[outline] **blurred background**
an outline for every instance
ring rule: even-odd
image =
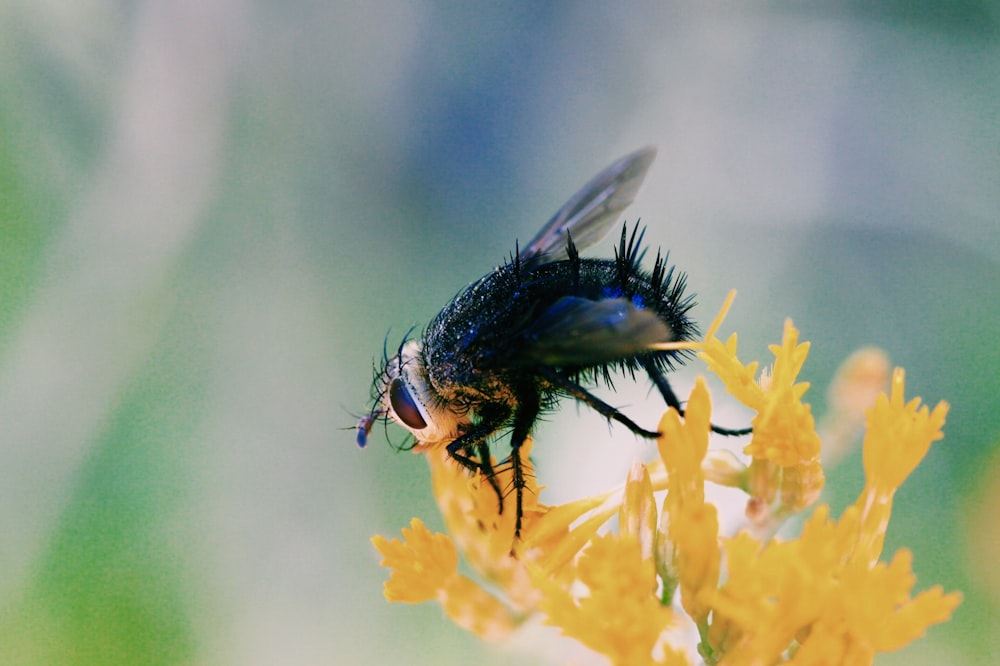
[[[650,244],[667,248],[700,297],[696,317],[707,323],[732,287],[740,292],[723,332],[739,331],[742,358],[767,361],[788,316],[814,345],[803,374],[818,415],[836,366],[858,346],[878,345],[907,370],[907,396],[952,403],[944,437],[899,493],[885,553],[912,547],[918,590],[939,583],[966,596],[953,621],[879,664],[994,664],[1000,645],[1000,409],[1000,5],[994,2],[663,3],[514,3],[506,7],[438,2],[266,2],[246,0],[57,3],[4,0],[0,16],[0,664],[200,664],[563,663],[548,634],[531,630],[504,646],[483,644],[448,623],[436,605],[388,605],[370,535],[396,536],[413,515],[440,529],[423,460],[394,450],[378,427],[365,451],[355,447],[353,425],[368,405],[373,363],[409,329],[426,323],[460,288],[502,261],[598,170],[632,149],[655,143],[661,151],[627,219],[642,218]],[[538,432],[535,460],[550,503],[620,484],[632,458],[650,448],[567,402]],[[862,487],[859,450],[829,469],[828,500],[838,515]],[[614,401],[641,423],[655,423],[663,408],[647,388],[624,381]],[[717,422],[738,427],[746,416],[716,388]],[[685,396],[698,369],[685,369],[673,381]],[[588,253],[610,254],[610,239]]]

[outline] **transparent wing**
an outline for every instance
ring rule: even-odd
[[[571,234],[577,250],[588,247],[600,241],[608,232],[622,211],[632,203],[656,154],[655,147],[645,147],[626,156],[604,169],[571,198],[521,251],[519,256],[523,263],[556,261],[566,259],[567,234]]]
[[[567,296],[558,300],[535,320],[525,334],[525,343],[521,360],[560,367],[573,366],[588,366],[610,362],[649,350],[649,344],[673,341],[673,336],[670,327],[649,310],[638,308],[628,299],[623,298],[596,300]]]

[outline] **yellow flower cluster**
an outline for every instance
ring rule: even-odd
[[[744,453],[752,457],[742,487],[750,494],[747,515],[764,534],[770,531],[789,515],[807,508],[818,498],[825,480],[820,458],[821,443],[809,405],[801,401],[810,384],[796,381],[809,350],[809,343],[798,344],[798,332],[790,322],[786,322],[782,344],[769,347],[776,358],[772,368],[757,378],[758,362],[743,365],[737,358],[737,339],[735,333],[724,343],[714,336],[718,320],[713,325],[699,355],[723,381],[730,392],[742,403],[757,413],[752,421],[753,436]]]
[[[514,511],[499,512],[493,488],[450,461],[442,447],[426,450],[437,498],[449,535],[433,534],[416,518],[400,540],[372,539],[392,572],[384,590],[387,600],[415,603],[436,599],[453,622],[487,639],[500,640],[530,617],[537,617],[617,664],[689,664],[692,653],[681,637],[685,626],[698,629],[698,653],[706,664],[870,664],[876,653],[896,650],[921,636],[929,625],[947,620],[961,597],[935,587],[911,596],[915,582],[909,550],[901,550],[887,563],[879,561],[895,492],[941,434],[948,406],[942,402],[931,411],[917,399],[905,402],[903,370],[893,373],[889,395],[881,394],[867,413],[864,453],[866,485],[857,502],[835,521],[825,505],[816,506],[797,539],[779,540],[772,535],[781,519],[814,505],[823,484],[820,444],[810,407],[801,401],[809,385],[796,381],[809,349],[789,321],[781,344],[771,347],[776,359],[771,370],[757,377],[757,363],[739,363],[735,335],[724,343],[716,338],[717,320],[698,352],[734,396],[756,412],[745,464],[730,454],[709,451],[711,404],[705,381],[697,380],[683,418],[671,408],[660,421],[659,460],[634,465],[623,488],[551,508],[539,502],[528,442],[521,450],[527,480],[521,540],[514,540]],[[724,483],[748,492],[748,515],[755,530],[720,535],[718,510],[705,496],[705,481]],[[459,551],[479,581],[458,573]],[[499,467],[499,487],[508,487],[510,468]],[[605,527],[617,515],[617,531]],[[667,491],[660,502],[653,493]]]

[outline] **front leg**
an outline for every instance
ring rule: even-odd
[[[450,457],[467,470],[480,474],[486,479],[497,496],[500,514],[503,510],[503,494],[496,477],[496,473],[493,467],[488,442],[488,438],[499,429],[509,420],[511,412],[507,406],[495,404],[479,408],[480,421],[471,425],[469,429],[447,445],[446,449]],[[479,460],[469,456],[473,451]]]

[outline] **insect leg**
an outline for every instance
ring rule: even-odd
[[[537,371],[540,376],[579,401],[584,403],[610,420],[614,420],[624,425],[635,434],[652,439],[659,437],[661,433],[644,429],[613,407],[602,401],[575,382],[565,377],[549,367],[543,366]]]
[[[539,414],[541,406],[537,388],[532,384],[527,386],[519,387],[518,396],[518,406],[514,414],[511,442],[511,454],[512,482],[516,495],[516,507],[515,538],[519,538],[520,534],[523,512],[523,490],[526,484],[519,450],[527,437]]]
[[[496,478],[496,474],[492,464],[487,438],[500,428],[510,415],[510,410],[504,407],[491,409],[487,408],[479,410],[481,417],[478,423],[473,424],[469,429],[447,445],[446,449],[450,457],[467,470],[483,475],[497,496],[499,505],[499,513],[503,512],[503,493]],[[479,460],[475,460],[469,456],[474,451]]]
[[[477,455],[480,461],[481,474],[484,476],[497,496],[498,504],[498,513],[503,514],[503,493],[497,480],[495,471],[493,467],[489,448],[486,438],[476,444]]]
[[[665,376],[654,364],[651,360],[642,360],[643,366],[663,397],[667,405],[674,408],[682,417],[684,414],[684,409]],[[740,436],[752,433],[752,428],[734,429],[724,428],[710,423],[711,430],[716,433],[726,436]]]

